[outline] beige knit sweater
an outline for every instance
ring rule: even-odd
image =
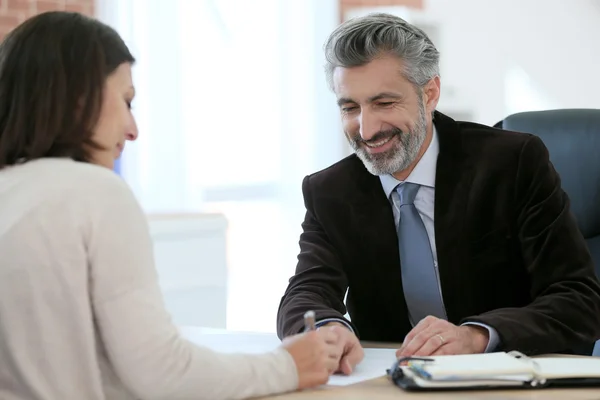
[[[0,400],[52,400],[191,399],[239,399],[293,390],[298,384],[297,368],[288,352],[281,349],[262,355],[221,354],[197,346],[182,338],[165,310],[154,266],[152,245],[145,216],[129,188],[116,174],[105,168],[64,159],[42,159],[0,170]]]

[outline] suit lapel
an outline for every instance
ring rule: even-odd
[[[474,174],[474,170],[462,147],[462,138],[456,122],[440,113],[436,112],[434,121],[437,129],[440,146],[436,170],[434,214],[434,223],[439,272],[444,302],[449,321],[457,324],[464,314],[463,312],[467,301],[470,276],[464,276],[466,259],[465,246],[466,236],[464,230],[469,193]]]

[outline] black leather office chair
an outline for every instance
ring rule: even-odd
[[[502,128],[508,130],[532,133],[541,138],[549,151],[550,159],[561,178],[563,188],[571,200],[571,208],[577,220],[578,225],[587,243],[593,258],[597,275],[600,277],[600,109],[563,109],[520,113],[511,115],[502,121]],[[600,339],[595,346],[593,354],[600,357]]]

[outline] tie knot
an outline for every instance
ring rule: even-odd
[[[400,206],[413,204],[417,193],[421,185],[414,183],[406,182],[398,185],[397,190],[399,194],[400,200]]]

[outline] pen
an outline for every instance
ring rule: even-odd
[[[429,379],[428,380],[432,378],[431,374],[426,371],[423,367],[413,362],[409,362],[408,364],[408,368],[422,378],[427,379]]]
[[[305,326],[304,331],[306,332],[313,331],[316,329],[315,324],[315,312],[311,310],[312,311],[307,311],[304,315],[304,320]]]

